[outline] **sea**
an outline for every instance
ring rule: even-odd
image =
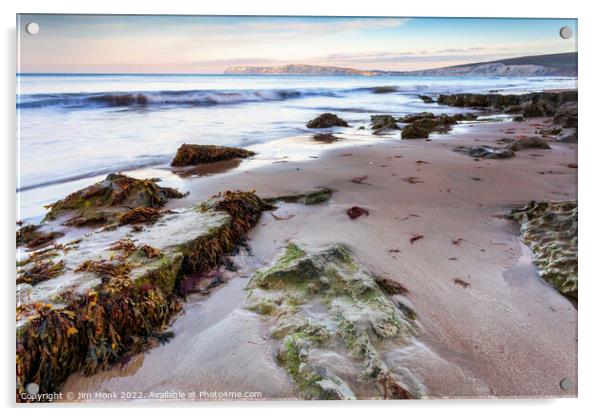
[[[334,112],[354,126],[368,125],[371,114],[388,114],[397,116],[424,111],[437,113],[462,111],[422,102],[418,95],[466,92],[521,93],[540,90],[577,88],[577,78],[549,77],[446,77],[239,75],[193,75],[19,74],[17,78],[17,217],[26,221],[38,221],[43,217],[45,204],[51,203],[67,194],[97,181],[110,172],[128,172],[146,168],[166,168],[181,143],[212,144],[243,147],[251,147],[288,137],[311,133],[304,125],[322,112]]]

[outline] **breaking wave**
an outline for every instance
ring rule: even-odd
[[[134,107],[171,106],[202,106],[229,105],[250,102],[279,101],[310,96],[336,96],[336,92],[331,90],[243,90],[233,91],[201,90],[184,90],[180,91],[93,93],[36,94],[21,96],[17,103],[17,108],[33,108],[54,107],[67,108]]]

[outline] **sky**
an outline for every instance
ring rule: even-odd
[[[432,68],[513,57],[554,53],[573,52],[577,50],[577,19],[390,18],[279,17],[70,15],[26,15],[18,15],[19,73],[221,73],[230,66],[273,66],[289,64],[303,64],[400,71]],[[566,41],[558,35],[562,26],[572,27],[574,37]],[[27,34],[24,29],[28,22],[39,23],[40,31],[35,35]]]

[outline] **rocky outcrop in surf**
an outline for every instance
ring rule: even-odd
[[[437,103],[444,105],[457,107],[488,108],[500,110],[513,114],[523,113],[524,117],[553,116],[560,107],[566,103],[572,102],[576,103],[577,99],[577,91],[563,91],[561,92],[544,92],[524,94],[482,94],[466,93],[446,95],[442,94],[438,96]]]
[[[475,94],[467,93],[463,94],[439,95],[437,103],[450,106],[480,108],[512,114],[516,114],[515,121],[521,121],[526,118],[541,117],[552,117],[553,122],[558,130],[556,134],[558,142],[577,142],[578,106],[578,91],[562,91],[560,92],[544,92],[524,94]]]

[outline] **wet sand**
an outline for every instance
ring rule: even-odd
[[[354,252],[358,260],[375,273],[399,281],[409,289],[409,295],[419,320],[418,342],[399,361],[422,380],[430,397],[490,397],[576,396],[577,310],[568,300],[538,277],[529,249],[518,240],[518,225],[504,218],[511,208],[535,200],[576,199],[578,170],[567,166],[577,162],[577,144],[550,143],[552,150],[531,149],[517,152],[516,157],[504,160],[478,160],[452,151],[455,145],[494,144],[501,138],[533,134],[546,119],[532,119],[521,124],[509,121],[455,126],[449,135],[432,135],[432,140],[399,140],[398,135],[366,141],[340,140],[332,144],[314,143],[311,136],[293,139],[266,160],[260,153],[256,161],[245,161],[229,172],[185,180],[183,189],[192,192],[188,198],[171,202],[169,208],[186,205],[228,189],[255,190],[264,198],[327,187],[336,191],[328,203],[312,206],[281,204],[273,213],[267,212],[248,236],[253,255],[241,254],[235,258],[241,269],[230,276],[231,280],[208,297],[194,296],[186,303],[183,314],[176,318],[172,329],[176,335],[172,342],[135,357],[124,369],[113,369],[87,378],[76,374],[69,378],[62,392],[141,392],[145,395],[167,391],[261,391],[263,399],[296,399],[295,389],[285,371],[276,365],[274,358],[276,345],[260,316],[241,308],[249,275],[260,265],[269,264],[290,240],[315,248],[342,242]],[[310,157],[296,157],[286,151],[301,142],[314,147]],[[354,204],[368,210],[370,214],[351,221],[344,212]],[[573,387],[565,392],[558,385],[564,377],[573,380]],[[410,239],[418,234],[424,237],[411,243]],[[366,176],[359,184],[350,179]]]

